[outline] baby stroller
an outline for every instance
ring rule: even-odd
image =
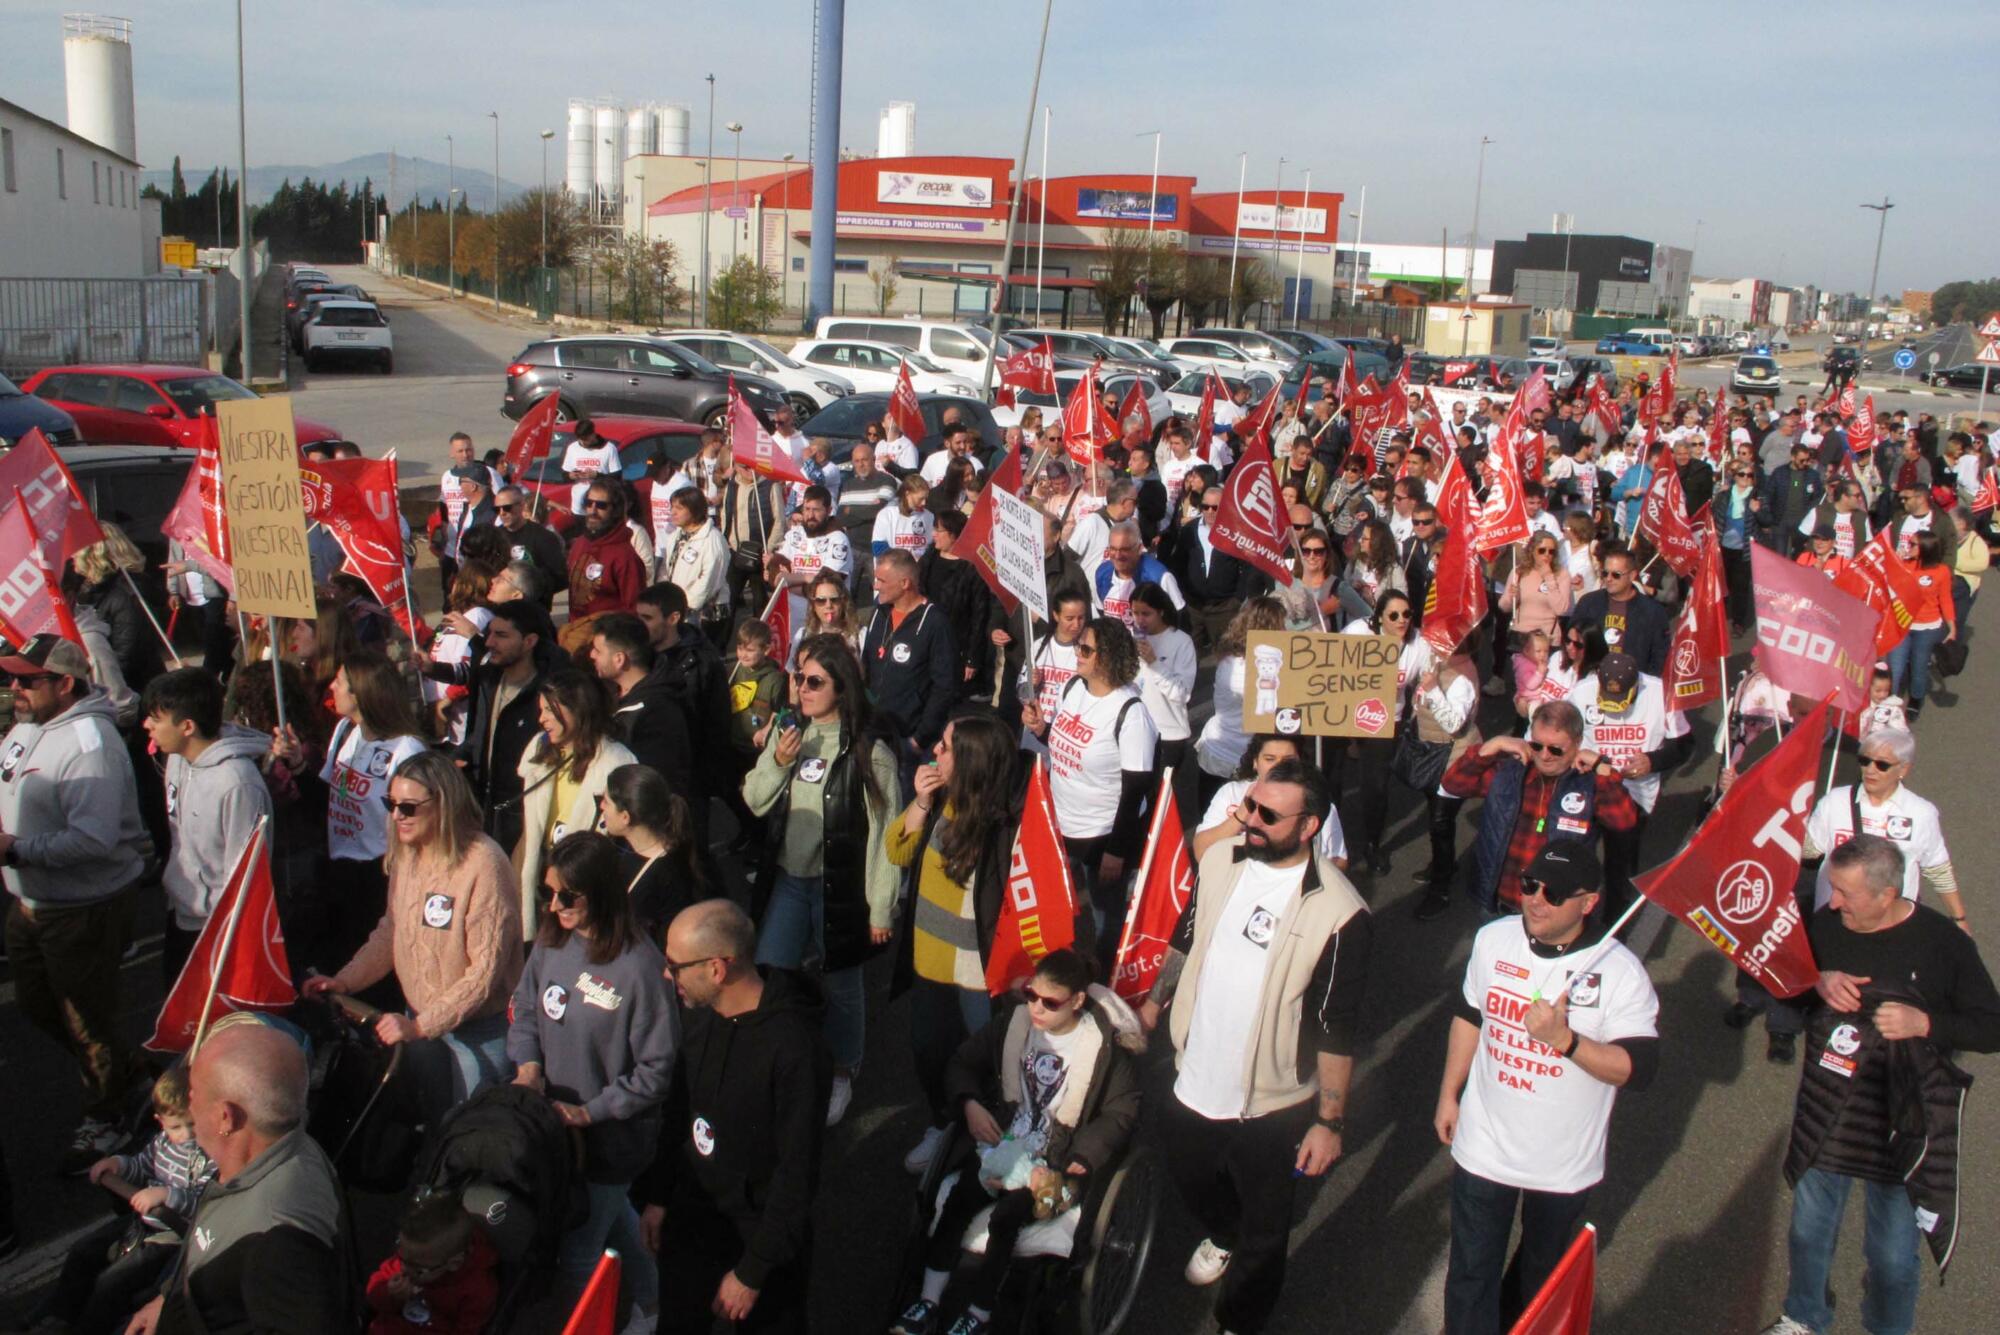
[[[1017,1238],[1012,1266],[991,1329],[1051,1335],[1117,1335],[1129,1317],[1142,1280],[1158,1218],[1161,1172],[1154,1152],[1134,1144],[1105,1170],[1091,1174],[1082,1201],[1059,1214],[1027,1225]],[[910,1242],[906,1247],[890,1321],[916,1296],[928,1237],[958,1173],[977,1169],[977,1147],[962,1125],[951,1127],[917,1188]],[[968,1225],[961,1257],[984,1255],[990,1206]],[[964,1275],[957,1273],[946,1295],[945,1310],[954,1310],[954,1293]]]
[[[421,1142],[417,1114],[403,1087],[404,1046],[380,1044],[373,1029],[382,1012],[351,996],[328,993],[324,1010],[307,1003],[296,1009],[312,1035],[312,1097],[308,1132],[323,1147],[347,1187],[376,1192],[401,1192],[408,1182]]]

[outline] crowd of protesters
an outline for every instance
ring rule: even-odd
[[[1687,593],[1638,531],[1640,501],[1670,456],[1690,511],[1708,505],[1725,562],[1730,621],[1748,632],[1752,544],[1834,575],[1884,528],[1925,589],[1858,726],[1862,782],[1827,794],[1806,827],[1819,885],[1810,935],[1828,971],[1817,992],[1787,999],[1744,986],[1728,1024],[1766,1015],[1772,1061],[1807,1060],[1787,1174],[1797,1186],[1783,1335],[1825,1330],[1832,1240],[1851,1181],[1869,1192],[1869,1330],[1910,1329],[1918,1239],[1886,1144],[1898,1039],[1930,1035],[1931,1051],[2000,1049],[2000,1001],[1979,959],[1936,809],[1903,786],[1990,558],[1994,442],[1897,414],[1857,453],[1840,403],[1719,407],[1701,390],[1641,425],[1642,385],[1619,397],[1616,430],[1567,397],[1529,418],[1548,462],[1524,489],[1529,538],[1484,562],[1491,616],[1448,654],[1420,634],[1442,542],[1439,477],[1460,467],[1477,496],[1504,402],[1453,400],[1440,459],[1404,431],[1359,438],[1326,383],[1268,424],[1297,565],[1284,586],[1232,553],[1216,531],[1249,406],[1125,435],[1080,467],[1032,414],[999,444],[1030,468],[1022,494],[1046,513],[1048,621],[1006,611],[960,542],[990,470],[972,422],[949,410],[928,456],[888,420],[842,464],[786,415],[771,425],[809,483],[772,482],[735,463],[717,430],[686,463],[647,459],[642,489],[589,422],[567,423],[561,484],[526,484],[460,434],[424,531],[438,562],[439,622],[409,624],[328,554],[313,619],[248,622],[184,559],[162,570],[200,638],[173,669],[128,580],[144,560],[112,527],[63,577],[82,644],[50,634],[8,648],[16,724],[0,746],[0,869],[11,897],[5,944],[22,1012],[74,1061],[84,1108],[59,1173],[122,1178],[224,1238],[217,1248],[66,1272],[42,1328],[177,1330],[339,1329],[340,1301],[272,1324],[268,1266],[291,1258],[319,1294],[349,1223],[325,1204],[332,1170],[302,1131],[304,1065],[282,1031],[219,1034],[194,1062],[156,1072],[125,1031],[121,969],[145,900],[164,896],[163,982],[179,977],[238,855],[262,823],[288,955],[303,993],[372,999],[379,1042],[403,1047],[424,1124],[498,1084],[534,1090],[581,1136],[588,1205],[554,1260],[572,1295],[607,1245],[622,1254],[627,1330],[806,1329],[819,1163],[853,1109],[870,1027],[869,961],[890,954],[926,1121],[903,1166],[922,1174],[954,1128],[1030,1157],[1018,1180],[967,1172],[941,1206],[901,1335],[978,1335],[994,1314],[1012,1245],[1042,1193],[1113,1170],[1144,1121],[1158,1124],[1181,1200],[1206,1235],[1184,1268],[1228,1332],[1265,1330],[1282,1295],[1295,1193],[1342,1157],[1375,917],[1395,899],[1391,801],[1422,806],[1415,919],[1476,924],[1434,1119],[1453,1160],[1447,1331],[1502,1331],[1566,1249],[1603,1174],[1612,1101],[1653,1078],[1658,1004],[1639,959],[1603,938],[1639,870],[1686,834],[1647,830],[1664,775],[1691,762],[1688,721],[1660,704],[1671,617]],[[1401,644],[1394,729],[1376,740],[1308,741],[1244,729],[1247,637],[1287,627],[1388,635]],[[1030,766],[1042,764],[1076,889],[1075,942],[996,995],[986,984]],[[416,1202],[365,1301],[376,1330],[412,1330],[411,1301],[491,1313],[490,1251],[460,1215]],[[1105,986],[1161,792],[1193,802],[1194,889],[1151,993],[1130,1006]],[[1518,1020],[1522,1049],[1576,1077],[1535,1086],[1479,1037],[1501,979],[1535,999]],[[1720,735],[1734,777],[1748,718],[1790,719],[1793,701],[1747,683]],[[1176,1068],[1170,1095],[1143,1109],[1137,1055],[1161,1023]],[[988,1259],[947,1308],[960,1232],[990,1203]],[[1822,1075],[1828,1055],[1864,1063],[1844,1103]],[[1838,1017],[1868,1009],[1872,1038]]]

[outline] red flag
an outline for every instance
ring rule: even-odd
[[[1719,389],[1711,412],[1707,433],[1707,460],[1713,467],[1720,468],[1728,454],[1730,429],[1727,405],[1727,388]]]
[[[1522,480],[1512,432],[1503,425],[1488,453],[1489,469],[1488,493],[1473,522],[1473,546],[1482,555],[1526,539],[1530,531],[1522,495]]]
[[[1596,420],[1601,439],[1608,442],[1618,437],[1623,430],[1622,414],[1605,389],[1601,377],[1596,377],[1591,383],[1587,398],[1587,415]]]
[[[562,1335],[614,1335],[618,1328],[617,1311],[622,1275],[622,1264],[617,1252],[606,1249],[601,1256],[563,1329]]]
[[[1671,420],[1675,406],[1678,371],[1678,351],[1671,353],[1660,375],[1650,388],[1646,396],[1647,416],[1653,420]]]
[[[1393,397],[1387,405],[1387,416],[1384,424],[1399,429],[1409,429],[1412,424],[1409,402],[1410,392],[1409,363],[1407,358],[1400,363],[1390,386]]]
[[[1546,435],[1542,432],[1529,427],[1518,436],[1519,446],[1520,470],[1524,481],[1543,482],[1545,475]]]
[[[782,584],[775,590],[761,617],[772,633],[772,658],[780,664],[789,666],[794,632],[792,604],[793,599],[789,586]]]
[[[1844,418],[1852,418],[1857,412],[1855,389],[1851,383],[1843,386],[1837,400],[1837,408],[1840,415]],[[1871,395],[1870,409],[1872,414],[1872,397]]]
[[[1146,438],[1150,441],[1154,426],[1143,388],[1144,378],[1135,376],[1117,413],[1118,424],[1121,431],[1132,427],[1135,417]]]
[[[1865,398],[1859,411],[1854,412],[1846,431],[1850,460],[1855,456],[1872,457],[1872,451],[1878,446],[1878,431],[1871,394]]]
[[[1819,978],[1794,887],[1799,871],[1806,815],[1814,799],[1817,768],[1829,722],[1829,703],[1822,702],[1766,757],[1741,775],[1681,852],[1664,865],[1633,878],[1635,886],[1652,901],[1689,924],[1776,996],[1796,996]]]
[[[283,1011],[297,999],[276,903],[267,848],[268,818],[264,819],[239,855],[226,885],[162,1007],[147,1048],[163,1052],[186,1052],[204,1025],[234,1011]],[[207,1004],[212,990],[213,1006]]]
[[[1512,410],[1519,413],[1525,422],[1526,415],[1537,410],[1547,411],[1552,402],[1552,394],[1544,367],[1536,366],[1521,386],[1516,395]]]
[[[31,428],[0,459],[0,497],[18,491],[25,498],[26,514],[37,536],[37,544],[48,553],[50,564],[59,570],[77,550],[105,540],[102,529],[65,465],[39,429]]]
[[[764,478],[810,486],[811,482],[786,449],[780,446],[758,420],[755,414],[737,391],[732,374],[727,382],[732,460]],[[921,431],[911,439],[922,439]]]
[[[1686,603],[1674,626],[1662,682],[1668,711],[1682,711],[1699,707],[1721,697],[1724,665],[1731,648],[1727,623],[1721,551],[1713,528],[1706,528],[1703,533]]]
[[[1474,509],[1474,499],[1469,479],[1456,449],[1448,441],[1433,458],[1437,468],[1438,493],[1436,507],[1440,522],[1449,531],[1469,535]],[[1433,400],[1428,406],[1434,413],[1437,406]]]
[[[1151,992],[1181,914],[1192,893],[1194,877],[1190,854],[1172,789],[1171,775],[1163,775],[1138,881],[1137,897],[1127,916],[1114,969],[1113,988],[1120,997],[1135,1005]]]
[[[1877,614],[1874,645],[1877,658],[1884,657],[1907,637],[1913,618],[1910,608],[1921,596],[1918,573],[1895,551],[1890,528],[1883,528],[1859,550],[1833,582],[1835,588],[1867,603]]]
[[[908,361],[899,362],[898,376],[889,400],[889,412],[902,434],[914,442],[922,441],[928,433],[914,387]]]
[[[1214,434],[1215,410],[1220,384],[1212,369],[1205,378],[1202,395],[1198,409],[1194,445],[1195,452],[1205,455]]]
[[[1691,576],[1702,554],[1685,511],[1685,498],[1671,449],[1663,446],[1654,457],[1652,478],[1642,504],[1638,527],[1640,534],[1652,542],[1668,565],[1682,578]]]
[[[52,632],[81,646],[83,642],[29,518],[29,508],[20,491],[14,491],[15,503],[0,513],[0,621],[0,633],[18,647],[39,633]]]
[[[1097,366],[1094,362],[1064,405],[1062,416],[1064,446],[1070,458],[1080,465],[1088,466],[1100,460],[1103,446],[1115,439],[1110,423],[1105,419],[1097,377]]]
[[[205,515],[211,508],[205,505],[202,471],[198,463],[186,475],[180,495],[162,523],[162,534],[181,545],[185,559],[199,567],[203,574],[217,583],[232,597],[234,593],[233,573],[226,560],[218,557],[210,542],[217,538],[226,538],[226,525],[222,527],[219,534],[210,532],[205,522]]]
[[[1054,368],[1054,354],[1051,341],[1046,337],[1040,346],[1016,351],[1001,362],[998,381],[1002,385],[1052,397],[1058,392]]]
[[[397,463],[394,458],[315,461],[301,457],[300,473],[307,520],[321,523],[340,544],[351,568],[364,579],[376,598],[415,641],[419,630],[410,621],[401,529]]]
[[[1873,663],[1878,614],[1868,603],[1838,589],[1817,570],[1791,562],[1758,542],[1751,545],[1753,585],[1758,641],[1752,653],[1776,687],[1812,698],[1832,698],[1833,707],[1858,713],[1864,706]]]
[[[1238,435],[1247,442],[1260,437],[1268,437],[1279,410],[1281,399],[1281,384],[1274,384],[1262,401],[1247,414],[1238,427]]]
[[[1281,500],[1276,486],[1268,439],[1254,439],[1223,483],[1224,493],[1211,535],[1213,545],[1253,565],[1289,588],[1294,578],[1287,559],[1289,548],[1289,515],[1282,512]]]
[[[992,550],[992,532],[996,502],[993,493],[1000,489],[1018,497],[1022,476],[1022,465],[1017,450],[1008,449],[987,480],[963,531],[954,543],[954,552],[964,553],[1000,603],[1005,614],[1010,616],[1019,608],[1019,599],[1007,590],[1000,577]]]
[[[1075,901],[1068,861],[1056,824],[1044,761],[1038,757],[1030,774],[1023,816],[1012,851],[1006,894],[996,926],[985,978],[991,995],[1005,994],[1018,981],[1031,975],[1035,962],[1053,951],[1071,946],[1075,939]]]
[[[508,476],[517,480],[524,478],[529,470],[549,453],[560,404],[560,394],[550,393],[529,408],[516,425],[510,437],[503,466]]]
[[[1481,561],[1468,527],[1454,526],[1446,533],[1437,553],[1435,575],[1427,589],[1421,627],[1423,638],[1440,656],[1448,657],[1476,631],[1488,612],[1486,585]],[[1442,495],[1439,504],[1442,517],[1443,505]],[[1462,472],[1459,486],[1464,486]]]
[[[1996,487],[1996,475],[1990,467],[1981,471],[1981,483],[1971,507],[1975,514],[1991,511],[2000,506],[2000,487]]]
[[[1585,1224],[1555,1268],[1511,1330],[1510,1335],[1590,1335],[1593,1309],[1596,1256],[1596,1230],[1594,1225]]]

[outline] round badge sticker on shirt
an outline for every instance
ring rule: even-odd
[[[822,782],[827,770],[827,761],[820,757],[808,757],[799,762],[798,777],[801,782],[816,784]]]
[[[1586,804],[1586,796],[1581,793],[1573,792],[1564,795],[1561,799],[1561,807],[1564,813],[1570,815],[1576,815],[1582,812]]]
[[[1844,1023],[1837,1026],[1830,1034],[1827,1041],[1830,1049],[1842,1056],[1851,1056],[1858,1051],[1861,1044],[1859,1031],[1856,1025],[1849,1023]]]
[[[892,659],[899,664],[907,664],[911,661],[912,655],[909,643],[897,643],[892,650]]]
[[[440,893],[434,893],[425,899],[423,907],[423,919],[426,926],[435,929],[442,929],[449,926],[453,918],[454,902],[453,897]]]
[[[1260,906],[1253,911],[1245,925],[1243,933],[1247,940],[1260,947],[1267,947],[1275,934],[1276,917],[1266,909]]]
[[[559,984],[550,984],[543,992],[541,1002],[545,1014],[551,1019],[559,1022],[563,1019],[567,1008],[567,991]]]
[[[518,562],[528,560],[527,549],[523,544],[515,544],[510,549],[511,560]]]
[[[1908,841],[1912,838],[1914,823],[1910,817],[1902,815],[1893,815],[1888,817],[1885,823],[1885,831],[1889,839],[1900,841]]]
[[[589,562],[584,569],[587,578],[594,581],[602,578],[604,568],[601,562]]]
[[[711,1156],[715,1148],[715,1136],[712,1128],[705,1118],[697,1117],[693,1122],[691,1130],[693,1144],[699,1154],[705,1157]]]

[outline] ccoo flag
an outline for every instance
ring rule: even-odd
[[[1113,974],[1114,991],[1127,1002],[1138,1003],[1152,990],[1181,914],[1191,898],[1194,878],[1189,848],[1172,790],[1171,773],[1162,776],[1134,903],[1126,919]]]
[[[787,450],[776,442],[738,392],[732,374],[728,382],[728,412],[732,459],[736,463],[765,478],[807,486],[813,483]]]
[[[990,994],[1001,995],[1033,972],[1034,963],[1054,951],[1074,944],[1076,909],[1067,856],[1056,825],[1045,764],[1038,757],[1030,774],[1023,814],[1012,852],[1005,895],[996,925],[985,977]]]
[[[144,1046],[160,1052],[187,1052],[214,1018],[233,1011],[281,1011],[297,999],[276,903],[266,845],[270,818],[264,817],[239,856],[228,881],[160,1011],[154,1034]]]

